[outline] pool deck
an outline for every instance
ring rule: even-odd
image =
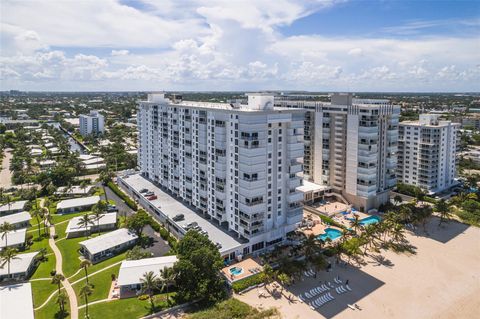
[[[223,268],[222,272],[226,279],[231,283],[238,281],[251,276],[261,271],[262,271],[263,267],[257,262],[253,258],[249,258],[242,261],[235,263]],[[229,269],[233,267],[242,268],[243,272],[237,275],[230,274]],[[254,268],[258,271],[253,271]]]

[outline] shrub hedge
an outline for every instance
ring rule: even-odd
[[[261,272],[247,278],[237,281],[232,284],[232,289],[237,293],[238,293],[252,286],[254,286],[263,283],[262,272]]]
[[[137,204],[119,188],[116,184],[111,181],[109,182],[108,182],[107,186],[117,195],[131,208],[136,211],[138,208]]]
[[[152,218],[151,219],[151,226],[155,231],[159,233],[162,238],[162,239],[166,240],[171,248],[171,250],[176,251],[177,245],[177,239],[168,232],[165,228]]]
[[[337,222],[331,218],[327,216],[321,214],[316,215],[319,216],[325,224],[326,223],[327,223],[333,226],[334,226],[344,229],[342,228],[347,228],[344,225]]]

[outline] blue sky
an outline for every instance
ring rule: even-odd
[[[480,1],[437,1],[257,0],[229,1],[211,0],[165,1],[149,0],[89,0],[75,1],[57,0],[48,2],[24,1],[6,1],[2,3],[0,36],[0,89],[43,90],[266,90],[271,89],[329,91],[480,91]]]

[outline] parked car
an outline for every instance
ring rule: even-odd
[[[144,188],[139,191],[139,192],[143,194],[143,193],[147,193],[149,190],[145,188]]]
[[[158,198],[156,195],[151,196],[147,197],[148,200],[154,200]]]
[[[204,235],[208,237],[208,232],[204,230],[202,230],[201,232],[200,230],[200,234]]]
[[[117,210],[116,205],[107,205],[107,212],[118,212],[118,208]]]
[[[143,195],[146,197],[153,196],[155,193],[151,191],[149,191]]]
[[[198,226],[198,223],[196,222],[191,222],[187,224],[184,227],[184,229],[188,230],[190,229]]]
[[[182,214],[179,214],[175,215],[172,219],[175,221],[179,221],[184,220],[184,215]]]

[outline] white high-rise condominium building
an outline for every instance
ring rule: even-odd
[[[456,170],[456,164],[455,153],[457,141],[457,135],[460,128],[460,124],[449,121],[439,121],[439,115],[431,114],[421,114],[418,121],[405,121],[400,123],[399,130],[399,146],[397,175],[398,181],[403,183],[417,186],[432,194],[439,192],[448,188],[455,184]]]
[[[89,114],[81,114],[79,118],[79,126],[81,136],[86,136],[91,134],[96,135],[104,132],[104,116],[96,110],[91,110]]]
[[[251,253],[283,241],[287,233],[295,229],[303,215],[302,203],[303,194],[295,189],[301,185],[301,177],[297,176],[302,170],[302,161],[304,153],[303,135],[304,111],[273,107],[274,95],[260,94],[248,94],[248,104],[206,103],[165,99],[164,94],[148,94],[148,100],[139,103],[138,114],[139,145],[138,162],[141,173],[150,180],[170,191],[180,199],[194,207],[212,222],[236,233],[239,238],[249,240],[243,253]]]
[[[353,98],[352,94],[332,94],[330,103],[318,101],[305,100],[305,96],[281,96],[276,99],[275,105],[293,108],[304,108],[310,111],[305,115],[305,155],[304,178],[321,185],[329,185],[335,193],[340,194],[358,209],[367,211],[378,207],[389,200],[389,191],[396,183],[395,173],[397,162],[398,127],[400,107],[390,104],[388,100],[360,99]]]

